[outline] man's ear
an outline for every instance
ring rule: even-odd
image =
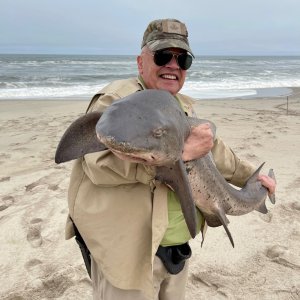
[[[143,73],[143,59],[141,55],[137,56],[137,63],[139,74],[142,75]]]

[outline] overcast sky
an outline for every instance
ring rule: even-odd
[[[190,44],[193,51],[196,55],[300,55],[300,0],[172,0],[51,0],[0,0],[0,53],[36,53],[79,54],[138,54],[140,50],[140,44],[145,28],[151,20],[161,18],[177,18],[187,25],[190,37]]]

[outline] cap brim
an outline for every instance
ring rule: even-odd
[[[158,40],[155,40],[151,41],[146,44],[149,48],[152,51],[156,51],[168,48],[179,48],[188,51],[194,58],[194,55],[191,50],[189,46],[185,42],[178,39],[162,39]]]

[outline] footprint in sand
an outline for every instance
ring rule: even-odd
[[[0,178],[0,182],[3,182],[10,181],[10,178],[11,177],[8,176]]]
[[[25,188],[26,192],[32,192],[34,193],[36,188],[38,187],[45,188],[43,187],[47,188],[52,191],[56,191],[60,189],[59,185],[61,184],[61,179],[57,177],[57,172],[53,172],[49,174],[45,176],[44,176],[37,180],[27,185],[25,185]]]
[[[283,246],[279,245],[275,245],[270,247],[266,250],[266,256],[271,259],[271,261],[295,270],[300,270],[300,266],[297,262],[297,261],[291,252],[288,247]]]
[[[256,147],[260,148],[264,146],[260,143],[256,143],[252,145],[255,147]]]
[[[284,209],[287,212],[289,212],[289,215],[294,214],[298,214],[300,210],[300,203],[295,201],[293,202],[287,203],[285,204],[281,204],[280,207]]]
[[[287,133],[289,129],[289,127],[285,126],[276,128],[279,132],[283,133]]]
[[[2,211],[6,209],[12,205],[15,201],[15,198],[11,196],[6,196],[2,197],[2,198],[0,202],[0,211]]]
[[[54,169],[59,169],[57,170],[62,169],[66,169],[66,167],[62,165],[56,165],[55,164]]]
[[[294,210],[300,211],[300,203],[298,202],[292,202],[290,205],[291,209]]]
[[[249,152],[246,156],[246,158],[250,160],[250,161],[253,160],[258,160],[258,157],[254,154],[249,154]]]
[[[57,184],[49,184],[48,189],[54,191],[58,190],[59,189],[59,185]]]
[[[269,247],[266,252],[266,256],[271,259],[277,258],[285,254],[288,250],[288,248],[284,246],[279,245],[275,245],[270,247]]]
[[[42,261],[38,259],[34,258],[34,259],[29,260],[24,266],[31,278],[30,285],[36,288],[40,286],[42,286],[42,282],[41,278],[43,278],[45,274],[44,269],[45,267]]]
[[[6,153],[0,153],[0,159],[3,160],[9,160],[11,157],[11,155]]]
[[[295,189],[300,188],[300,177],[295,178],[288,186],[287,189]]]
[[[268,136],[269,137],[273,139],[277,139],[277,137],[274,133],[273,131],[265,131],[265,132]]]
[[[227,299],[231,297],[228,293],[227,295],[227,291],[222,288],[226,285],[222,283],[223,281],[223,276],[212,276],[208,273],[206,272],[202,272],[204,273],[192,274],[191,276],[193,283],[198,287],[203,290],[206,294],[211,295],[207,297],[211,297],[212,295],[216,296],[217,295],[216,299]]]
[[[36,266],[42,264],[42,263],[43,262],[38,259],[33,259],[29,260],[25,265],[25,268],[29,270],[30,270]]]
[[[34,248],[40,247],[42,244],[43,240],[41,234],[41,224],[43,220],[40,218],[35,218],[30,221],[30,222],[27,234],[27,240],[31,245]]]
[[[41,181],[41,179],[38,180],[32,183],[25,186],[26,192],[30,192],[31,191],[36,187],[42,184]]]
[[[30,274],[33,278],[37,278],[43,276],[42,268],[43,266],[43,262],[40,260],[35,258],[30,260],[24,265],[25,268]]]

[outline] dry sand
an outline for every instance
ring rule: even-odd
[[[230,217],[229,227],[235,242],[235,249],[232,248],[223,228],[209,228],[202,249],[200,236],[191,243],[193,251],[186,299],[300,299],[300,174],[300,89],[294,89],[295,95],[289,98],[289,116],[286,111],[286,97],[248,100],[235,99],[199,101],[195,106],[199,116],[213,121],[217,126],[218,133],[235,151],[242,158],[247,159],[257,166],[265,160],[264,174],[270,168],[274,168],[278,183],[277,201],[274,206],[268,201],[269,213],[265,215],[255,212],[239,217]],[[56,166],[53,160],[57,144],[66,127],[76,118],[84,112],[87,105],[87,101],[26,101],[0,101],[0,130],[1,134],[0,147],[0,254],[0,299],[12,300],[31,299],[91,299],[91,284],[84,267],[79,250],[74,240],[64,241],[64,227],[67,214],[67,190],[72,162]]]

